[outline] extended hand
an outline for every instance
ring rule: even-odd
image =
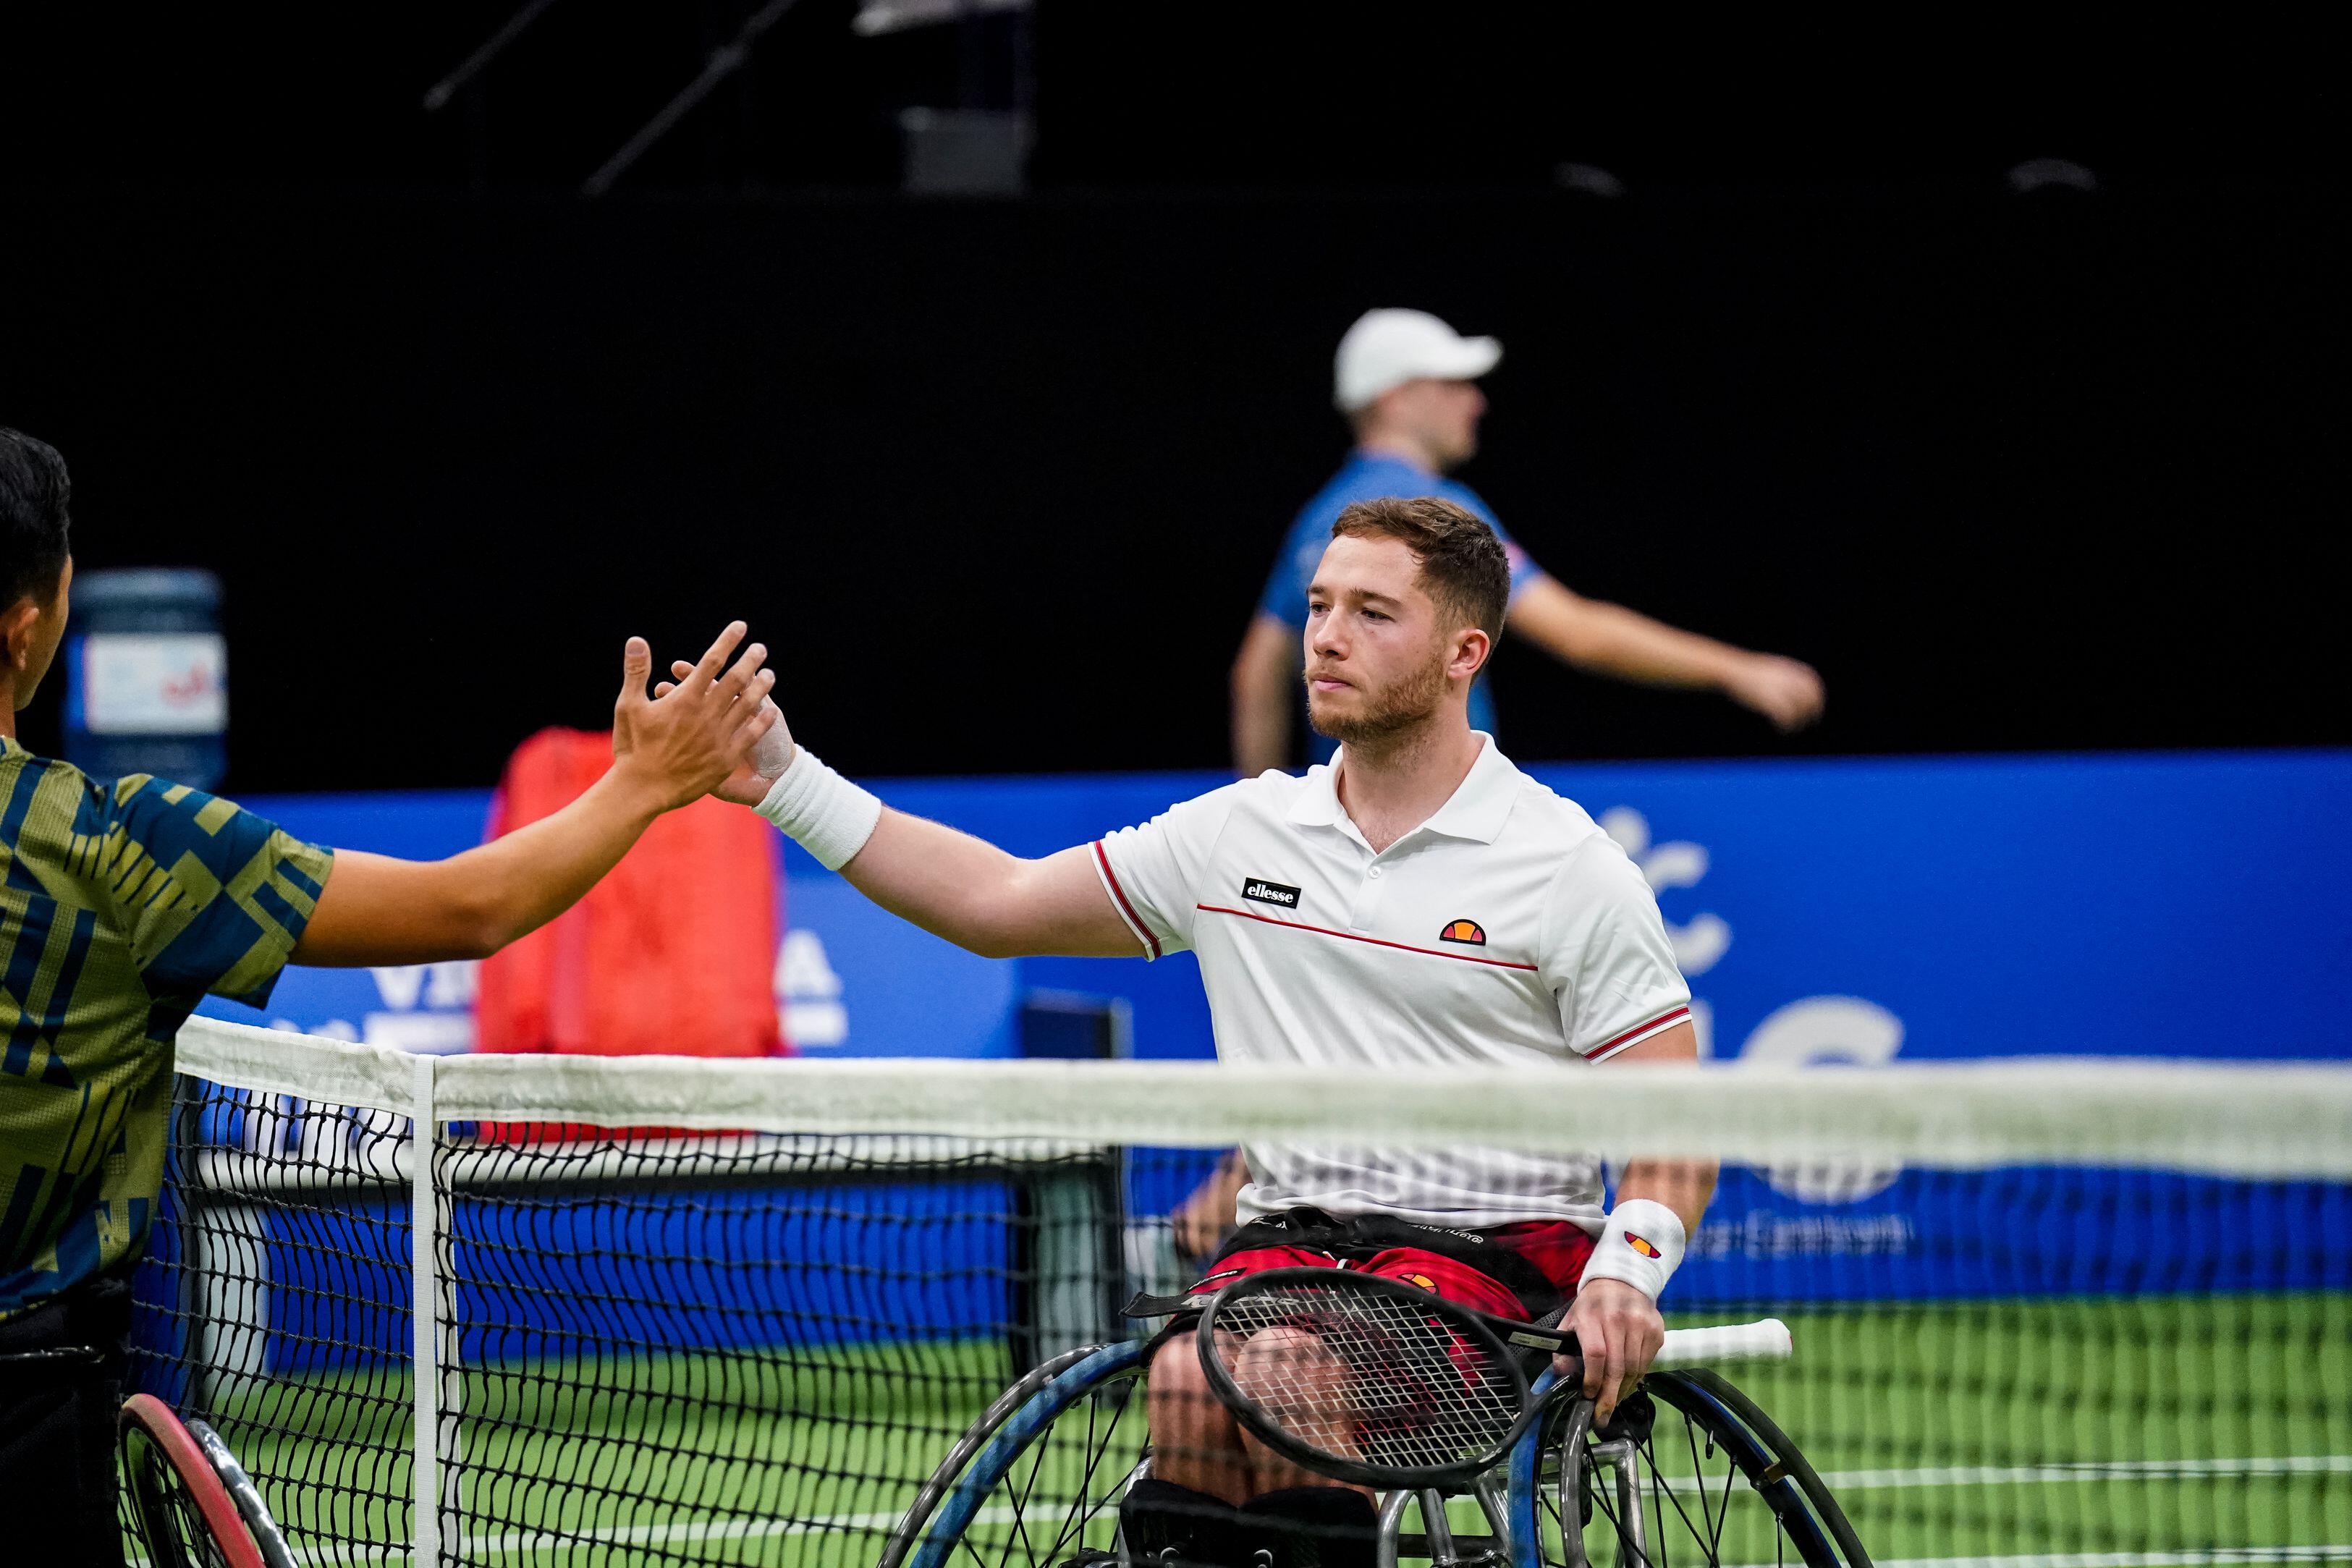
[[[760,710],[769,720],[769,727],[758,738],[744,759],[711,791],[723,800],[755,807],[762,801],[796,755],[796,747],[780,709],[772,698],[763,697]],[[674,664],[671,671],[678,683],[688,680],[696,668],[681,661]],[[656,689],[658,697],[679,688],[672,682],[663,682]]]
[[[1664,1343],[1664,1322],[1654,1301],[1633,1286],[1613,1279],[1596,1279],[1581,1287],[1563,1327],[1576,1335],[1583,1362],[1583,1393],[1596,1401],[1595,1427],[1606,1424],[1621,1398],[1631,1394]],[[1555,1369],[1566,1375],[1572,1366],[1565,1357],[1555,1357]]]
[[[1824,687],[1819,674],[1810,665],[1792,658],[1768,654],[1749,654],[1725,682],[1726,694],[1765,717],[1784,733],[1804,727],[1818,719],[1825,704]]]
[[[651,670],[651,651],[644,639],[632,637],[625,647],[625,681],[615,706],[614,729],[614,773],[635,778],[648,787],[662,810],[670,810],[708,794],[745,767],[756,745],[777,725],[774,706],[766,700],[774,675],[762,668],[767,650],[755,643],[729,669],[727,665],[748,629],[739,621],[724,630],[698,664],[676,664],[677,681],[663,683],[650,701],[645,687]]]

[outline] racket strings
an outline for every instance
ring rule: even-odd
[[[1456,1466],[1483,1460],[1508,1438],[1522,1413],[1518,1385],[1490,1352],[1418,1304],[1392,1296],[1318,1284],[1291,1286],[1236,1297],[1221,1307],[1216,1317],[1218,1353],[1234,1384],[1272,1423],[1298,1441],[1329,1457],[1400,1469]]]

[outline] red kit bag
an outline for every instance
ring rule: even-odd
[[[775,848],[770,825],[743,808],[709,798],[659,818],[618,865],[569,913],[483,962],[476,1007],[478,1051],[609,1055],[658,1053],[737,1058],[791,1054],[782,1035],[773,988],[779,914]],[[612,764],[610,734],[551,728],[530,737],[512,755],[493,803],[488,832],[493,839],[552,813],[584,792]]]

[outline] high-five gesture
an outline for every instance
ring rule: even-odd
[[[760,805],[793,761],[797,748],[778,706],[770,698],[761,703],[759,716],[766,722],[747,754],[724,779],[708,790],[723,800],[749,806]],[[656,689],[657,700],[667,701],[688,688],[699,667],[679,660],[670,667],[675,680],[662,682]],[[772,685],[772,672],[767,672],[761,692]],[[764,650],[755,646],[753,652],[764,657]]]
[[[614,771],[653,791],[664,810],[689,803],[740,774],[772,726],[781,731],[781,714],[767,699],[774,674],[762,668],[768,650],[754,643],[729,668],[729,662],[747,632],[740,621],[729,624],[697,664],[674,664],[675,680],[663,682],[652,698],[646,694],[652,665],[650,648],[643,638],[630,638],[625,646],[624,681],[614,712]]]
[[[298,962],[324,965],[396,964],[484,956],[563,913],[615,864],[657,816],[701,798],[747,768],[766,735],[784,733],[768,694],[773,680],[763,646],[754,643],[735,657],[747,632],[740,621],[726,627],[698,664],[677,665],[677,678],[646,695],[653,658],[646,640],[632,637],[625,644],[624,682],[614,711],[614,766],[583,794],[552,814],[446,861],[417,863],[354,851],[341,851],[294,954]]]

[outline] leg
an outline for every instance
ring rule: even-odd
[[[1251,1464],[1236,1421],[1211,1389],[1201,1368],[1193,1337],[1187,1332],[1161,1345],[1150,1363],[1147,1385],[1155,1478],[1237,1505],[1258,1489],[1251,1484]]]
[[[1148,1396],[1153,1447],[1152,1475],[1131,1489],[1120,1513],[1130,1557],[1243,1568],[1370,1568],[1376,1531],[1374,1494],[1300,1468],[1247,1437],[1207,1385],[1192,1335],[1182,1334],[1161,1347],[1151,1361]],[[1277,1328],[1255,1336],[1236,1358],[1236,1376],[1286,1387],[1323,1388],[1333,1423],[1347,1423],[1343,1369],[1311,1333]]]
[[[1244,1432],[1255,1494],[1244,1507],[1245,1539],[1267,1568],[1371,1568],[1377,1535],[1378,1496],[1369,1489],[1342,1483],[1290,1461]],[[1320,1448],[1341,1455],[1354,1451],[1356,1414],[1351,1393],[1352,1374],[1316,1334],[1300,1328],[1275,1327],[1255,1333],[1233,1359],[1234,1381],[1262,1405],[1278,1402],[1288,1409],[1287,1423]]]
[[[1286,1425],[1326,1451],[1344,1455],[1353,1454],[1355,1414],[1349,1399],[1349,1373],[1316,1335],[1301,1328],[1276,1327],[1257,1333],[1238,1353],[1232,1363],[1235,1382],[1262,1406],[1284,1410]],[[1285,1489],[1340,1485],[1279,1455],[1244,1432],[1239,1437],[1248,1455],[1254,1494]]]

